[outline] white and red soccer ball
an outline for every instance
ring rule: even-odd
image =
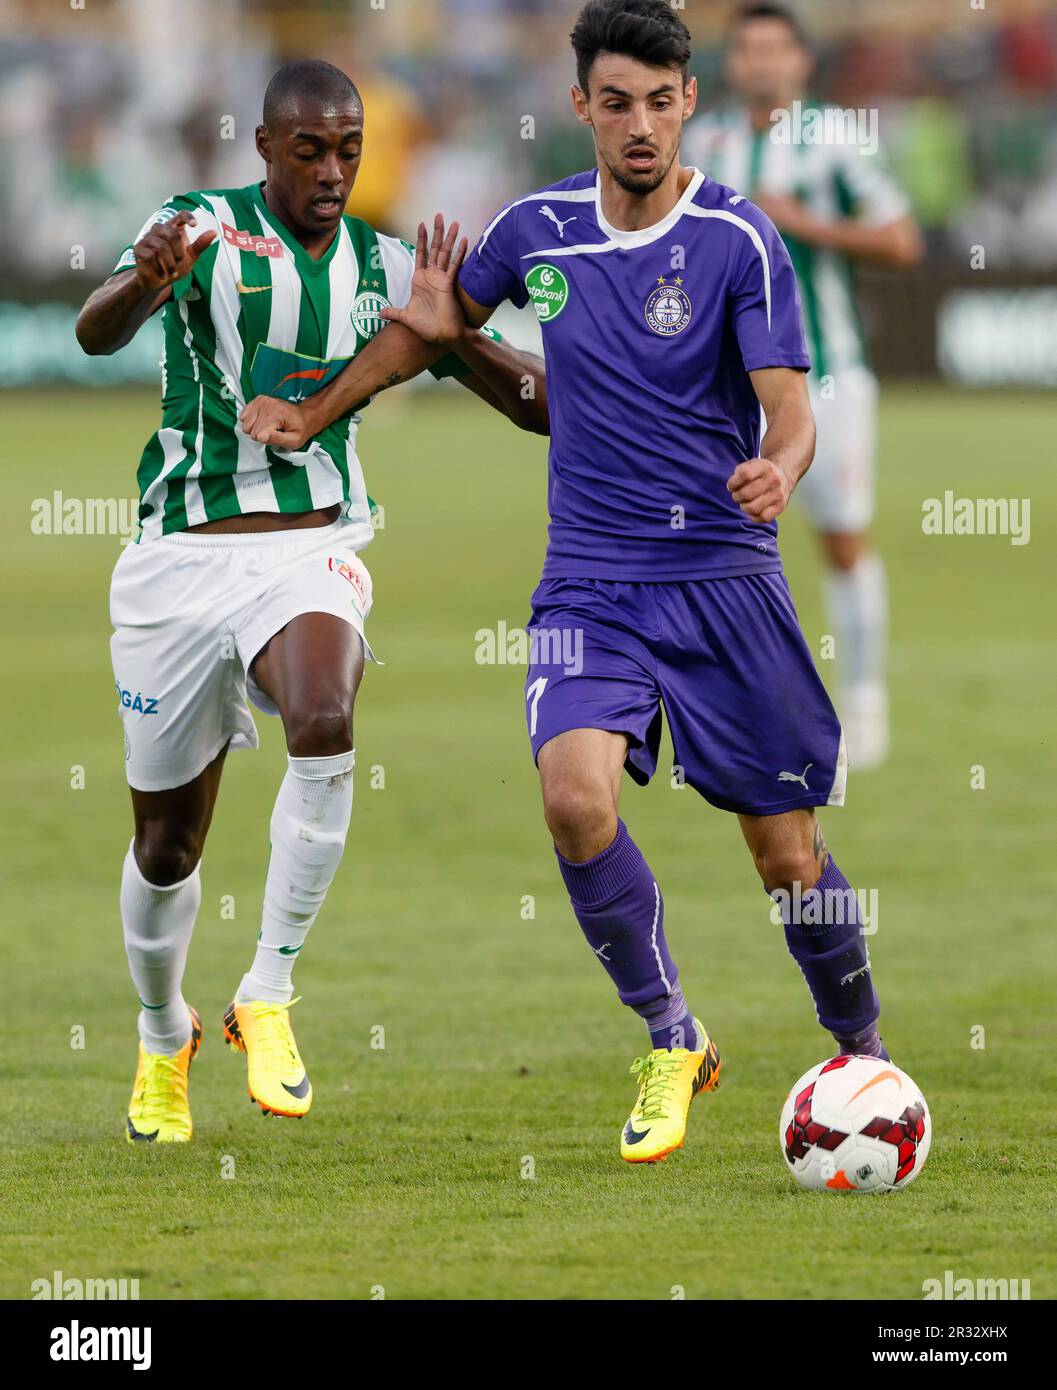
[[[789,1170],[802,1188],[871,1192],[890,1191],[908,1186],[923,1168],[931,1142],[931,1122],[926,1101],[912,1079],[889,1061],[865,1056],[841,1055],[815,1065],[800,1077],[786,1099],[780,1121],[779,1142]]]

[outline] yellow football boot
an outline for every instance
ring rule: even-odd
[[[698,1092],[715,1090],[719,1084],[720,1060],[718,1051],[699,1021],[694,1019],[699,1050],[691,1051],[685,1048],[655,1049],[645,1057],[636,1059],[629,1070],[640,1079],[640,1087],[637,1102],[622,1132],[620,1150],[622,1158],[630,1163],[664,1160],[671,1151],[684,1145],[688,1110]]]
[[[312,1089],[296,1044],[289,1019],[289,1010],[295,999],[288,1004],[267,1001],[231,1002],[224,1017],[225,1042],[247,1054],[249,1097],[259,1105],[263,1113],[300,1118],[308,1112],[312,1102]]]
[[[188,1097],[188,1078],[189,1068],[199,1049],[202,1037],[201,1020],[196,1010],[190,1007],[191,1035],[187,1044],[174,1056],[150,1053],[139,1043],[137,1071],[127,1117],[127,1141],[131,1143],[154,1142],[187,1142],[191,1139],[193,1130]]]

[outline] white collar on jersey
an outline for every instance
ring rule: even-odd
[[[684,214],[704,181],[706,175],[700,170],[695,168],[692,178],[678,201],[664,218],[649,227],[633,230],[615,228],[605,217],[602,209],[600,172],[596,179],[595,192],[595,209],[598,226],[611,242],[621,247],[632,248],[649,244],[668,232]]]

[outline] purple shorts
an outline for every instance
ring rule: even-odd
[[[674,773],[719,809],[765,816],[800,807],[843,804],[847,769],[843,732],[802,633],[785,576],[774,572],[708,580],[638,583],[560,578],[541,582],[533,596],[526,709],[533,756],[556,735],[578,728],[596,728],[625,734],[630,742],[625,768],[638,783],[646,784],[656,770],[663,706],[674,746]]]

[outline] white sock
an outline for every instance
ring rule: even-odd
[[[277,797],[270,825],[271,852],[266,883],[261,929],[253,965],[240,984],[237,997],[241,1003],[254,999],[288,1003],[294,994],[291,979],[294,963],[323,902],[341,860],[352,812],[354,749],[346,753],[324,758],[288,758],[289,765]]]
[[[199,866],[184,880],[168,887],[150,884],[139,871],[131,844],[124,862],[120,893],[120,906],[128,963],[143,1007],[139,1016],[139,1036],[147,1052],[175,1055],[188,1042],[191,1032],[190,1013],[180,991],[190,942],[201,898]]]
[[[825,594],[829,618],[836,641],[841,686],[845,691],[864,688],[884,691],[888,618],[887,587],[883,562],[877,552],[868,552],[848,571],[830,569],[825,582]]]

